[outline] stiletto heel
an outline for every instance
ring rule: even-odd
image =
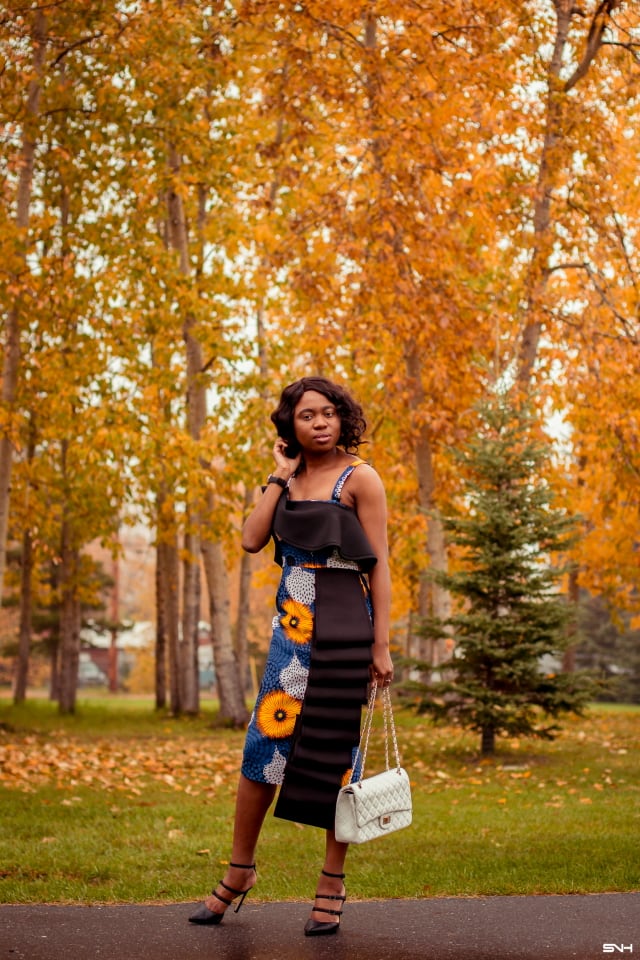
[[[227,891],[234,895],[229,899],[217,893],[217,888],[212,889],[212,895],[226,905],[224,911],[220,913],[213,912],[204,904],[200,906],[196,912],[188,918],[190,923],[205,925],[215,925],[220,924],[226,912],[226,908],[233,905],[233,901],[236,896],[240,896],[240,900],[235,908],[234,912],[238,913],[248,893],[252,889],[253,884],[244,890],[238,890],[231,887],[221,880],[218,885],[223,887]],[[231,862],[228,866],[239,869],[252,870],[256,871],[256,864],[239,864]]]
[[[320,922],[310,918],[305,925],[304,932],[305,936],[314,936],[327,935],[337,933],[340,925],[339,919],[335,921]],[[343,903],[346,901],[346,895],[335,895],[316,893],[315,899],[325,900],[340,901]],[[335,916],[339,918],[342,914],[342,909],[337,910],[319,907],[314,904],[313,911]],[[322,870],[321,872],[325,877],[336,878],[344,880],[346,874],[335,874]]]

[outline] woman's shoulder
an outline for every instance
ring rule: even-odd
[[[344,461],[344,463],[341,476],[348,475],[350,485],[357,480],[366,482],[367,479],[380,478],[374,467],[365,459],[353,454],[345,454],[349,459]]]
[[[348,482],[345,483],[342,498],[345,505],[353,505],[360,498],[374,495],[384,491],[383,484],[379,474],[369,462],[354,455],[351,462],[345,470],[349,470]]]
[[[348,453],[344,453],[345,460],[343,461],[344,465],[344,469],[348,469],[358,467],[365,471],[369,470],[375,472],[375,471],[368,460],[355,454]]]

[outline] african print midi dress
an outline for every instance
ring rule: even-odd
[[[339,502],[344,483],[362,460],[350,465],[339,478],[329,501],[291,501],[284,490],[275,511],[273,529],[277,560],[283,570],[276,598],[277,613],[263,679],[248,729],[241,772],[250,780],[282,785],[275,810],[278,817],[329,829],[334,826],[336,796],[352,764],[359,739],[362,704],[366,702],[373,630],[366,574],[377,560],[354,511]]]

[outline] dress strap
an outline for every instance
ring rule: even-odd
[[[366,462],[361,459],[357,459],[347,467],[342,473],[337,480],[332,493],[331,500],[340,501],[342,490],[346,481],[356,467]]]

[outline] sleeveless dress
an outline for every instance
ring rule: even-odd
[[[287,489],[281,494],[274,516],[275,560],[284,568],[276,596],[277,611],[263,679],[249,725],[243,755],[242,774],[252,781],[281,785],[274,816],[328,829],[334,828],[336,794],[348,776],[359,740],[362,704],[366,703],[373,638],[372,612],[366,576],[377,560],[354,511],[340,503],[342,487],[361,460],[351,464],[337,479],[330,501],[289,500]]]

